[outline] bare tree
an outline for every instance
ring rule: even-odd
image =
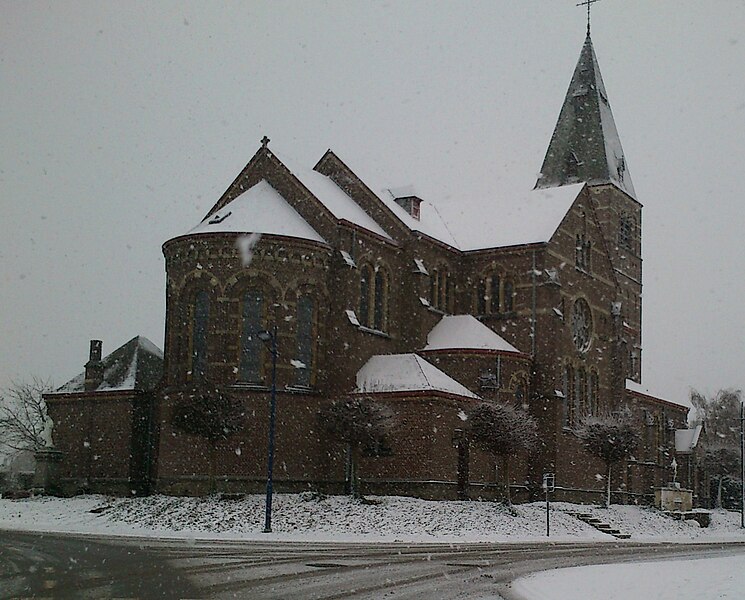
[[[14,382],[0,394],[0,444],[17,451],[26,450],[38,451],[52,445],[51,433],[52,427],[52,422],[48,414],[43,394],[51,392],[52,388],[48,380],[34,377],[29,381]]]
[[[216,452],[218,444],[243,429],[245,422],[245,411],[241,400],[230,394],[225,393],[218,388],[205,381],[198,384],[169,394],[165,397],[174,399],[174,410],[172,418],[172,422],[175,427],[185,433],[201,437],[207,440],[211,445],[210,468],[210,492],[215,492],[215,470]]]
[[[602,416],[590,416],[585,418],[575,430],[575,434],[581,441],[585,449],[591,454],[602,460],[606,467],[606,483],[605,506],[609,508],[611,500],[611,469],[613,465],[625,459],[632,454],[638,443],[638,435],[629,411],[625,410]]]
[[[703,451],[700,462],[707,476],[717,482],[717,489],[715,503],[715,508],[721,508],[723,487],[726,480],[738,481],[741,486],[740,445],[740,417],[741,391],[732,389],[725,389],[708,398],[694,389],[691,393],[691,401],[695,411],[695,424],[704,426]]]
[[[357,498],[361,497],[359,482],[359,457],[364,449],[374,449],[384,443],[386,436],[392,431],[394,424],[393,413],[388,407],[366,397],[353,397],[333,401],[322,409],[319,414],[323,428],[330,437],[345,444],[347,449],[349,491],[352,496]]]
[[[494,456],[502,458],[504,462],[506,497],[507,504],[511,506],[510,477],[510,456],[519,453],[530,453],[535,449],[538,440],[537,425],[534,419],[523,408],[519,408],[507,403],[497,402],[482,402],[470,411],[467,418],[469,439],[473,441],[476,446]]]

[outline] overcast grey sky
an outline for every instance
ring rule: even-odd
[[[395,186],[411,184],[453,222],[460,238],[495,214],[489,200],[532,188],[584,39],[585,15],[574,0],[495,0],[476,2],[365,1],[167,2],[0,1],[0,197],[2,202],[0,384],[36,373],[62,383],[83,369],[89,338],[103,338],[105,354],[140,333],[162,347],[165,279],[161,243],[194,227],[254,153],[266,133],[274,150],[310,167],[329,146],[359,174]],[[644,302],[643,307],[643,384],[668,398],[684,402],[690,385],[705,391],[745,385],[744,254],[745,0],[604,0],[593,7],[593,41],[639,200],[643,203]]]

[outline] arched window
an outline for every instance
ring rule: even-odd
[[[387,280],[383,272],[379,269],[375,274],[374,310],[374,315],[373,328],[379,331],[384,331],[386,327],[387,293]]]
[[[314,348],[315,344],[314,327],[314,301],[312,297],[305,295],[299,298],[297,304],[297,360],[303,365],[297,364],[295,381],[298,386],[309,387],[313,384],[312,377],[314,370]]]
[[[514,288],[512,282],[507,279],[504,283],[503,296],[504,294],[504,312],[512,312],[514,309]]]
[[[438,294],[439,286],[439,271],[435,269],[431,271],[430,280],[430,304],[433,308],[437,308],[439,305],[439,298]]]
[[[206,374],[207,366],[207,355],[208,351],[207,338],[210,299],[207,291],[202,290],[196,293],[192,306],[191,341],[191,370],[193,378],[202,378]]]
[[[371,313],[370,298],[371,286],[373,283],[373,272],[371,266],[363,266],[360,272],[360,283],[359,322],[366,327],[371,327]]]
[[[258,338],[257,334],[264,329],[264,304],[263,293],[258,290],[249,290],[242,296],[242,325],[240,347],[239,379],[244,382],[257,383],[262,382],[262,369],[265,346],[263,342]]]
[[[500,286],[501,284],[499,275],[495,274],[491,276],[490,287],[490,311],[493,315],[500,312]]]

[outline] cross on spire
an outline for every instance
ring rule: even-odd
[[[591,5],[601,0],[585,0],[579,3],[575,6],[585,6],[586,4],[587,10],[587,35],[590,36],[590,23],[591,9]]]

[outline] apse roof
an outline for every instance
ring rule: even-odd
[[[613,183],[634,198],[635,193],[620,140],[589,33],[583,46],[536,184],[536,188],[550,188],[579,182],[594,183]]]
[[[441,392],[471,398],[480,398],[459,383],[416,354],[373,355],[358,372],[356,378],[356,392],[365,393],[415,392],[420,391]]]
[[[102,359],[104,370],[102,383],[94,391],[135,390],[148,391],[154,389],[158,384],[162,376],[163,352],[149,340],[142,336],[137,336]],[[84,391],[85,373],[84,371],[57,389],[55,393],[72,393]]]
[[[213,213],[188,233],[194,234],[226,232],[273,234],[325,243],[327,242],[311,226],[267,181],[262,180],[244,192],[217,212]]]
[[[509,352],[520,353],[520,351],[471,315],[453,315],[443,317],[428,334],[427,341],[424,351],[465,349]]]

